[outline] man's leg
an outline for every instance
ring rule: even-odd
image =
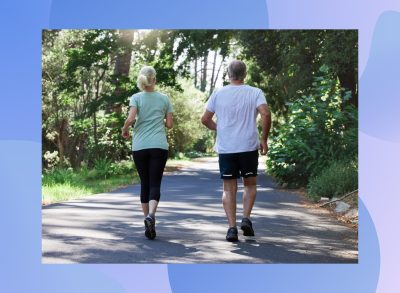
[[[256,149],[255,151],[242,153],[239,157],[241,173],[243,177],[244,190],[243,195],[243,218],[241,224],[241,228],[243,231],[244,236],[254,236],[254,232],[250,218],[251,213],[253,208],[256,196],[256,180],[258,165],[258,152]]]
[[[224,179],[223,182],[223,195],[222,199],[224,208],[226,213],[229,225],[229,227],[236,227],[236,205],[237,183],[237,179]]]
[[[250,216],[256,197],[256,177],[249,177],[247,178],[243,178],[244,189],[243,196],[243,218],[250,218]]]

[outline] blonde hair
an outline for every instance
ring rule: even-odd
[[[150,86],[153,85],[154,82],[156,77],[156,72],[154,68],[150,66],[144,66],[140,71],[137,80],[137,85],[140,90],[143,91],[146,86]]]

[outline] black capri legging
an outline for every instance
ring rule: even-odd
[[[151,148],[149,149],[145,149],[132,152],[133,159],[137,169],[141,182],[141,192],[140,197],[141,203],[147,203],[151,200],[160,201],[160,189],[163,173],[168,156],[168,150],[156,148]]]

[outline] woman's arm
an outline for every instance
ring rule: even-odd
[[[169,129],[171,129],[173,126],[173,113],[171,112],[169,113],[167,113],[166,116],[165,126]]]
[[[122,135],[124,138],[128,138],[129,136],[129,128],[133,123],[135,120],[137,112],[137,108],[135,107],[130,107],[128,118],[125,121],[124,125],[122,129]]]

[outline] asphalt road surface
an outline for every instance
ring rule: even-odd
[[[225,240],[227,223],[221,200],[222,183],[219,178],[217,158],[201,158],[187,166],[164,176],[161,190],[162,194],[157,216],[157,240],[148,240],[144,235],[143,217],[140,206],[139,195],[140,185],[133,185],[108,193],[89,196],[79,200],[74,200],[47,206],[42,208],[42,263],[49,263],[358,263],[357,233],[334,219],[326,212],[304,206],[304,197],[292,193],[279,190],[263,169],[264,164],[260,164],[257,199],[253,210],[252,217],[255,233],[255,237],[244,237],[239,228],[239,242],[231,243]],[[241,219],[241,198],[242,184],[240,184],[238,195],[238,226]]]

